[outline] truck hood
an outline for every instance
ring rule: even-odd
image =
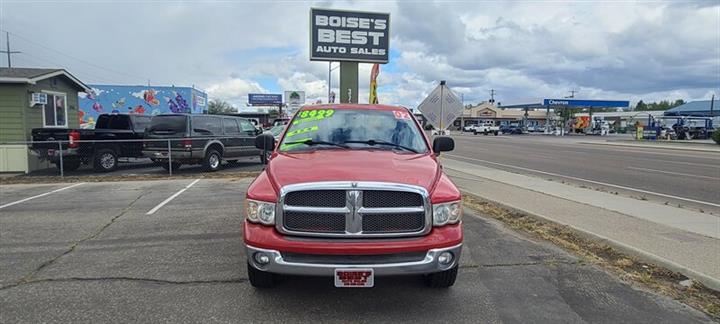
[[[440,174],[439,165],[432,154],[416,154],[398,153],[388,150],[344,150],[329,149],[294,153],[275,153],[266,170],[271,181],[276,189],[292,184],[308,182],[333,181],[366,181],[389,182],[421,186],[430,192]]]

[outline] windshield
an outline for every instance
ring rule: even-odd
[[[298,113],[288,127],[287,132],[280,145],[279,151],[301,151],[319,148],[336,148],[340,145],[346,146],[351,149],[402,149],[419,153],[426,153],[428,149],[420,131],[407,111],[356,109],[333,109],[308,109]],[[307,141],[311,141],[313,145],[308,145]]]

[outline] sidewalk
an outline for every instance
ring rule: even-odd
[[[720,146],[714,143],[710,144],[704,143],[690,143],[668,142],[638,141],[579,141],[580,144],[602,145],[615,146],[633,147],[652,148],[656,148],[674,150],[688,151],[707,152],[720,153]]]
[[[539,178],[517,174],[450,159],[443,157],[442,162],[445,170],[461,190],[512,209],[568,226],[602,240],[622,250],[697,280],[714,290],[720,290],[720,217],[615,195],[588,189],[579,188]]]

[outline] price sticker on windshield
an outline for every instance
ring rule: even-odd
[[[403,111],[393,111],[393,113],[396,119],[411,119],[409,112]]]

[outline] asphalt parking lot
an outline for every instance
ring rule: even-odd
[[[241,233],[243,192],[252,179],[184,179],[180,180],[137,181],[64,184],[3,185],[0,189],[0,323],[70,322],[402,322],[541,322],[545,323],[622,322],[682,323],[711,322],[705,315],[678,302],[634,287],[545,242],[538,242],[506,229],[498,223],[466,210],[465,225],[466,236],[458,281],[454,287],[444,290],[426,288],[416,277],[376,278],[376,287],[369,289],[337,289],[330,278],[289,277],[273,290],[255,290],[247,281]],[[183,189],[173,200],[166,200]]]

